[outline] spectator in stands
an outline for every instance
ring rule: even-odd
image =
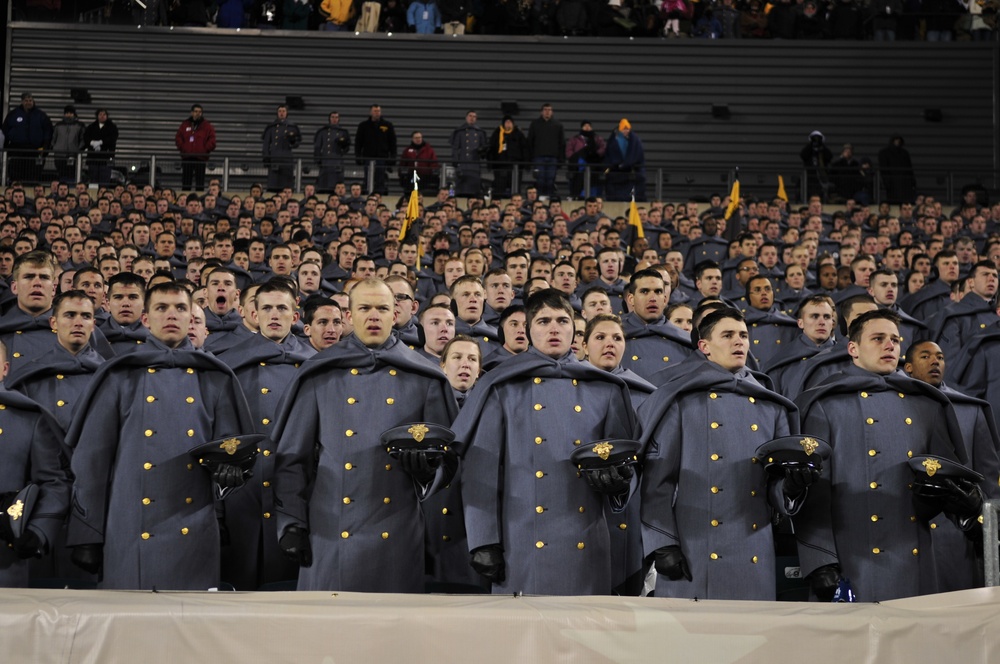
[[[478,196],[482,194],[481,171],[481,162],[488,149],[488,140],[485,132],[476,124],[478,117],[476,111],[471,110],[467,113],[465,123],[453,131],[451,137],[451,149],[452,161],[456,170],[455,192],[458,197]]]
[[[407,13],[407,24],[418,34],[432,34],[437,30],[441,28],[441,13],[435,0],[414,0],[410,3]]]
[[[358,125],[355,136],[355,154],[358,164],[364,167],[365,177],[365,192],[388,195],[387,170],[394,166],[397,146],[395,130],[392,123],[382,118],[382,110],[379,104],[371,104],[370,115]],[[374,177],[372,182],[370,165],[374,161]]]
[[[753,38],[757,39],[769,37],[767,16],[764,11],[762,6],[760,0],[752,0],[749,4],[748,9],[742,12],[740,18],[740,24],[741,36],[744,38]]]
[[[575,198],[586,198],[592,196],[599,196],[601,192],[600,180],[602,175],[599,166],[603,161],[606,150],[606,144],[604,139],[597,135],[589,121],[583,120],[581,124],[579,133],[567,141],[566,152],[570,185],[570,195]],[[585,171],[590,167],[590,190],[584,189]]]
[[[246,26],[245,15],[253,6],[253,0],[219,0],[218,5],[218,10],[215,22],[218,28],[241,28]]]
[[[284,0],[282,21],[281,28],[287,30],[307,30],[312,15],[313,7],[310,0]]]
[[[349,153],[351,145],[351,138],[349,132],[340,125],[340,114],[335,111],[330,113],[327,125],[319,129],[314,136],[313,147],[314,157],[319,168],[319,172],[316,183],[316,190],[320,193],[332,193],[337,184],[344,182],[344,157]]]
[[[64,109],[63,119],[53,127],[52,148],[57,174],[61,181],[76,182],[76,160],[85,147],[84,139],[85,125],[78,119],[75,106],[67,105]]]
[[[264,30],[279,29],[282,23],[283,0],[254,0],[251,12],[251,26]]]
[[[890,138],[889,144],[878,152],[878,167],[885,186],[887,200],[891,204],[913,203],[916,196],[916,180],[910,155],[908,151],[904,146],[905,141],[901,135],[895,135]]]
[[[868,7],[870,19],[872,23],[873,37],[875,41],[895,41],[898,22],[903,13],[902,0],[872,0]]]
[[[4,148],[12,153],[9,162],[9,175],[12,180],[21,180],[31,182],[39,182],[41,175],[41,163],[40,159],[51,145],[53,129],[51,121],[45,112],[38,108],[31,93],[26,92],[21,95],[21,104],[10,111],[3,120],[2,131],[5,138]]]
[[[267,126],[262,136],[263,146],[262,152],[265,165],[269,168],[267,186],[268,190],[275,191],[293,187],[295,182],[295,168],[292,151],[301,143],[301,134],[297,125],[288,121],[288,108],[284,105],[278,105],[276,112],[276,119]]]
[[[209,154],[216,149],[216,136],[214,127],[203,115],[203,107],[199,104],[193,104],[189,118],[182,122],[175,135],[175,144],[181,153],[182,167],[182,188],[186,191],[194,190],[201,191],[204,187],[204,178]]]
[[[500,126],[495,129],[489,141],[488,153],[488,159],[494,174],[494,196],[501,197],[509,196],[512,191],[512,172],[515,165],[521,166],[523,171],[525,165],[529,158],[529,150],[525,136],[515,124],[511,116],[505,115],[502,119]]]
[[[111,173],[110,164],[114,157],[119,136],[119,131],[116,125],[109,117],[108,111],[102,107],[95,111],[95,121],[88,126],[84,134],[84,141],[87,151],[88,178],[91,183],[105,185],[111,182]]]
[[[553,108],[551,104],[546,103],[541,106],[540,115],[531,122],[527,138],[528,151],[530,155],[534,166],[536,177],[536,184],[539,196],[550,197],[556,193],[555,182],[558,165],[565,159],[565,138],[563,128],[560,122],[553,117]]]
[[[399,161],[399,175],[401,187],[405,191],[412,191],[414,181],[412,176],[416,173],[418,180],[418,186],[422,191],[429,192],[437,191],[439,183],[439,166],[436,153],[431,145],[425,141],[420,131],[414,131],[411,135],[411,142],[401,153]]]
[[[826,200],[831,185],[829,174],[829,169],[833,155],[825,143],[825,137],[822,132],[815,130],[809,134],[809,142],[800,151],[800,159],[806,171],[807,181],[807,197],[820,196],[822,200]]]
[[[638,135],[632,132],[631,124],[626,118],[622,118],[616,130],[612,132],[608,139],[604,160],[607,166],[606,194],[609,201],[628,201],[633,193],[636,201],[646,201],[646,193],[645,153],[642,142]]]

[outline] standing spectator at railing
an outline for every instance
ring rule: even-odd
[[[478,118],[476,111],[471,110],[467,113],[465,123],[452,132],[451,139],[452,160],[456,170],[455,192],[460,197],[478,196],[482,195],[481,168],[482,158],[486,152],[488,140],[485,132],[476,123]]]
[[[280,28],[282,23],[283,4],[281,0],[255,0],[251,12],[251,27],[267,30]]]
[[[955,23],[963,12],[963,8],[957,0],[923,0],[921,8],[926,20],[926,41],[952,41]]]
[[[61,181],[72,182],[76,181],[75,172],[76,157],[83,151],[84,145],[83,137],[86,127],[77,117],[76,110],[73,105],[67,105],[64,109],[64,115],[62,120],[54,126],[52,147],[57,174]]]
[[[607,167],[606,194],[609,201],[628,201],[634,188],[636,201],[646,201],[646,183],[644,147],[638,135],[632,132],[631,125],[627,118],[622,118],[617,128],[608,139],[605,156]]]
[[[319,29],[327,31],[343,31],[349,29],[355,14],[354,2],[351,0],[322,0],[319,9],[319,13],[326,20]]]
[[[253,7],[253,0],[219,0],[218,5],[218,12],[216,18],[216,27],[221,28],[242,28],[246,26],[245,14]]]
[[[181,154],[182,166],[182,190],[191,191],[193,182],[195,192],[204,189],[204,180],[207,162],[209,155],[216,147],[216,135],[213,125],[203,117],[203,107],[199,104],[194,104],[191,109],[189,118],[182,122],[175,135],[175,143]]]
[[[406,8],[397,0],[386,0],[386,5],[381,9],[379,20],[379,32],[401,32],[405,31],[407,25],[406,16]]]
[[[748,9],[740,14],[740,24],[741,36],[744,38],[764,38],[768,37],[768,25],[767,16],[762,7],[760,0],[751,0]]]
[[[507,197],[512,193],[511,180],[513,167],[517,164],[522,164],[528,160],[527,140],[522,132],[515,124],[511,116],[505,115],[502,119],[501,125],[495,129],[490,139],[488,151],[488,158],[490,165],[494,172],[494,197]]]
[[[435,1],[433,0],[414,0],[410,5],[407,11],[407,23],[417,34],[433,34],[437,29],[441,27],[441,13]]]
[[[885,186],[887,199],[890,204],[912,203],[916,195],[916,181],[909,152],[904,146],[904,138],[899,135],[893,135],[890,140],[889,145],[878,152],[878,166]]]
[[[295,170],[292,152],[301,142],[301,134],[297,125],[288,121],[288,108],[284,105],[279,105],[277,109],[276,119],[269,124],[263,134],[263,155],[265,166],[269,168],[267,186],[269,191],[280,191],[285,188],[294,187]]]
[[[307,30],[313,9],[310,0],[284,0],[282,25],[282,29],[289,30]]]
[[[355,137],[355,154],[358,164],[365,168],[365,193],[378,193],[385,196],[388,192],[387,170],[394,166],[397,144],[395,131],[392,123],[382,118],[381,106],[374,104],[370,107],[370,116],[358,125]],[[369,162],[374,161],[374,177],[370,179]]]
[[[433,148],[424,140],[421,131],[414,131],[411,136],[411,143],[402,152],[400,156],[399,167],[400,184],[404,191],[410,191],[413,187],[413,175],[415,171],[419,179],[418,185],[421,190],[431,192],[436,191],[438,187],[438,174],[439,166],[436,154]]]
[[[580,132],[568,140],[566,148],[570,186],[570,193],[572,197],[586,198],[590,196],[599,196],[601,191],[600,184],[600,170],[599,166],[603,161],[606,149],[606,145],[604,139],[596,134],[589,121],[585,120],[581,122]],[[591,168],[591,184],[589,192],[584,190],[584,177],[587,167]]]
[[[51,121],[45,112],[35,106],[34,98],[31,93],[22,93],[21,104],[9,112],[3,122],[2,131],[6,138],[4,147],[9,153],[10,179],[37,182],[41,174],[41,159],[44,155],[44,150],[50,146],[53,129]]]
[[[558,165],[565,157],[565,139],[563,127],[553,116],[553,106],[546,102],[541,108],[539,116],[530,123],[527,139],[528,148],[536,173],[536,184],[540,196],[550,197],[555,194],[555,182]]]
[[[319,173],[316,183],[316,191],[323,193],[329,193],[333,192],[337,184],[344,181],[344,158],[349,152],[351,145],[350,133],[339,124],[340,116],[338,112],[330,112],[328,125],[322,127],[316,132],[313,143],[314,157],[319,167]]]
[[[114,156],[119,135],[118,127],[110,119],[106,109],[100,108],[95,113],[96,120],[88,126],[84,134],[84,141],[87,152],[88,177],[91,183],[105,184],[110,182],[110,170],[109,166]]]
[[[869,12],[871,17],[874,41],[895,41],[898,22],[902,14],[903,9],[901,0],[872,0],[869,6]]]

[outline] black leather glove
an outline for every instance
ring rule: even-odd
[[[81,569],[91,574],[98,574],[102,568],[103,562],[103,544],[84,544],[73,547],[71,558],[72,562]]]
[[[583,470],[583,475],[590,487],[595,491],[602,494],[614,496],[623,493],[629,489],[631,479],[634,475],[634,469],[630,466],[611,467]]]
[[[475,571],[487,579],[494,583],[502,583],[505,579],[505,564],[502,547],[497,544],[479,547],[472,551],[471,565]]]
[[[279,546],[285,555],[293,559],[302,567],[309,568],[312,564],[312,554],[311,545],[309,539],[309,532],[305,529],[301,527],[292,525],[287,528],[279,541]]]
[[[433,481],[437,471],[443,460],[443,454],[429,453],[423,450],[406,449],[399,452],[399,459],[403,469],[413,477],[419,484],[427,484]]]
[[[657,549],[654,553],[654,565],[657,572],[662,575],[673,581],[679,580],[684,578],[691,582],[692,578],[688,562],[680,547],[675,545],[671,545]]]
[[[784,478],[782,489],[785,496],[792,498],[799,496],[811,485],[819,479],[821,473],[818,469],[806,467],[786,467],[784,470]]]
[[[942,484],[948,486],[949,494],[942,499],[941,507],[944,512],[961,520],[968,520],[981,514],[983,503],[983,495],[979,487],[971,481],[962,479],[953,480],[949,478],[942,479]]]
[[[833,564],[820,567],[815,570],[807,576],[812,591],[820,601],[827,602],[831,602],[838,587],[840,579],[840,571],[838,566]]]
[[[244,486],[247,480],[253,473],[249,470],[245,471],[238,466],[230,464],[221,464],[212,472],[212,478],[221,488],[236,488]]]
[[[44,553],[44,548],[43,543],[36,533],[27,527],[22,534],[13,545],[15,553],[22,559],[35,558],[41,558]]]

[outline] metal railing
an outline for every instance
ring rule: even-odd
[[[609,200],[628,200],[640,178],[645,186],[645,196],[638,192],[638,200],[709,200],[712,195],[728,196],[738,172],[733,164],[650,164],[637,172],[615,171],[602,164],[581,165],[555,164],[554,195],[577,200],[589,195],[602,196]],[[425,192],[434,188],[457,189],[460,196],[471,192],[461,191],[463,184],[477,186],[481,194],[501,198],[539,184],[538,165],[526,162],[456,164],[442,160],[430,177],[422,176],[420,188]],[[175,153],[166,154],[119,151],[109,163],[94,171],[86,153],[73,156],[73,170],[66,179],[103,184],[123,184],[129,182],[181,188],[184,161]],[[739,165],[738,174],[743,198],[772,199],[778,194],[778,175],[783,176],[786,194],[793,203],[807,201],[810,194],[823,192],[826,203],[843,202],[850,194],[835,187],[815,187],[816,179],[799,166],[757,165]],[[1000,199],[1000,172],[987,169],[943,168],[939,169],[918,169],[913,172],[913,190],[952,206],[960,203],[964,189],[972,185],[985,191],[992,202]],[[247,191],[255,183],[266,187],[270,168],[259,154],[213,154],[205,164],[205,179],[218,179],[224,191]],[[379,173],[384,164],[373,159],[359,165],[353,156],[344,156],[339,176],[346,184],[379,182],[382,176],[389,195],[403,195],[412,189],[409,172],[400,173],[396,163],[384,176]],[[5,186],[13,181],[49,183],[59,178],[52,152],[40,157],[34,152],[25,161],[34,161],[33,178],[14,167],[19,154],[4,150],[0,164],[0,178]],[[305,185],[317,182],[322,167],[312,158],[295,156],[282,162],[291,169],[293,190],[300,193]],[[875,169],[863,184],[870,204],[893,199],[887,185],[902,173]]]

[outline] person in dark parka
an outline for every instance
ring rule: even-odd
[[[458,408],[444,374],[391,335],[395,312],[392,291],[380,280],[366,278],[351,290],[350,318],[355,332],[305,363],[283,396],[271,435],[277,450],[274,487],[280,547],[301,564],[298,589],[379,592],[422,592],[424,587],[424,524],[419,501],[447,483],[447,465],[404,468],[404,461],[392,458],[379,440],[383,430],[408,423],[425,422],[449,426]]]
[[[295,166],[292,152],[301,142],[301,133],[297,125],[288,120],[288,108],[283,105],[279,105],[276,112],[276,119],[267,126],[262,135],[262,150],[264,162],[268,169],[267,190],[272,191],[279,191],[285,188],[293,187],[295,182]]]

